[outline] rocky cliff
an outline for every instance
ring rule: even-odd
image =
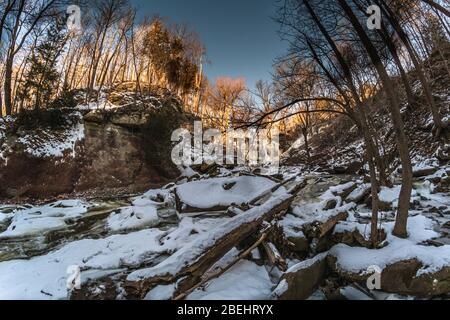
[[[36,116],[32,114],[0,120],[0,197],[1,201],[42,200],[71,195],[102,196],[134,193],[165,184],[179,174],[177,169],[170,160],[170,133],[186,119],[179,101],[170,94],[138,96],[133,93],[121,93],[102,98],[98,101],[78,106],[72,109],[48,110],[42,115]]]

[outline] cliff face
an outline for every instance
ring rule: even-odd
[[[68,122],[58,129],[42,127],[27,129],[16,119],[5,119],[0,125],[0,201],[40,200],[63,196],[77,195],[94,196],[103,196],[133,193],[143,191],[156,186],[160,186],[177,177],[179,172],[170,160],[171,144],[167,137],[152,137],[147,129],[165,117],[176,118],[180,120],[184,117],[177,99],[160,97],[151,104],[132,104],[125,106],[115,105],[113,106],[81,107],[71,110],[64,110],[63,115]],[[172,121],[165,130],[172,131],[178,122]]]

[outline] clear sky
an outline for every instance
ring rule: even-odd
[[[277,0],[130,0],[137,9],[140,17],[147,15],[151,17],[157,14],[175,23],[186,23],[198,33],[207,50],[207,56],[211,63],[205,67],[205,73],[212,82],[219,76],[244,77],[249,87],[253,87],[255,82],[259,79],[270,80],[274,58],[285,52],[286,44],[281,41],[277,33],[279,25],[271,19],[275,16]]]

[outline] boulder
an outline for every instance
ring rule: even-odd
[[[303,300],[309,298],[318,288],[323,282],[327,273],[327,263],[326,254],[321,254],[312,259],[304,261],[290,268],[283,276],[279,284],[273,293],[274,298],[281,300]]]
[[[393,263],[385,267],[381,274],[381,290],[385,292],[405,295],[409,295],[424,298],[428,298],[445,294],[450,293],[450,267],[445,267],[435,272],[429,273],[417,273],[424,266],[421,262],[415,259],[410,259]],[[359,273],[355,273],[342,270],[336,267],[336,258],[330,256],[328,260],[328,266],[342,278],[350,283],[355,282],[364,283],[371,275],[363,272]]]
[[[287,240],[293,245],[292,250],[293,251],[298,254],[307,254],[309,250],[309,240],[304,237],[299,236],[297,237],[288,237]]]
[[[401,261],[388,266],[383,271],[381,277],[381,285],[383,291],[405,295],[412,295],[420,297],[430,297],[445,294],[450,292],[450,267],[446,267],[434,273],[416,275],[417,273],[423,266],[421,262],[414,260]]]
[[[371,185],[369,184],[362,184],[352,191],[349,195],[345,200],[347,203],[352,202],[359,204],[363,202],[366,197],[370,195],[371,189]]]
[[[425,168],[421,168],[413,170],[413,177],[417,178],[424,177],[431,175],[437,172],[438,168],[431,167],[427,167]]]
[[[342,211],[329,216],[327,220],[323,221],[315,221],[311,223],[305,224],[303,227],[303,231],[307,237],[307,238],[311,239],[315,238],[318,239],[323,237],[332,231],[338,222],[346,220],[348,217],[348,212]]]
[[[437,150],[435,155],[437,159],[443,162],[449,161],[450,159],[450,144],[448,144],[443,146],[442,146]]]

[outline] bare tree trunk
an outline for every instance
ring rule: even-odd
[[[376,175],[376,171],[374,165],[374,158],[377,153],[379,157],[378,149],[374,145],[370,130],[367,121],[367,116],[356,89],[353,82],[353,78],[350,70],[342,55],[315,13],[314,10],[306,0],[303,0],[309,12],[333,50],[349,84],[350,90],[355,102],[360,113],[360,117],[355,116],[355,120],[358,119],[357,124],[361,130],[365,142],[366,148],[367,159],[370,171],[372,202],[371,238],[373,247],[378,246],[378,209],[379,205],[378,192],[378,183]],[[381,165],[381,161],[378,156],[378,161],[376,161],[380,166],[380,176],[384,178],[385,170]],[[342,92],[343,97],[347,96],[343,91],[339,89],[339,85],[337,85],[338,90]],[[322,63],[321,67],[326,70],[325,66]],[[314,50],[309,42],[309,47],[314,51]],[[326,71],[329,77],[333,78],[330,74]],[[314,53],[313,53],[318,60],[317,54]],[[350,112],[354,112],[351,109]]]
[[[12,113],[12,86],[13,66],[13,62],[14,56],[8,55],[8,57],[5,66],[4,90],[5,110],[6,115],[11,115]]]
[[[304,138],[305,144],[305,149],[307,156],[308,159],[310,159],[309,141],[308,138],[308,132],[306,128],[302,128],[302,133]]]
[[[2,41],[3,37],[3,33],[4,27],[7,17],[13,8],[16,1],[17,0],[8,0],[7,4],[3,7],[4,11],[0,19],[0,42]],[[4,116],[3,115],[3,102],[1,90],[0,91],[0,117]]]
[[[395,93],[392,81],[387,72],[376,49],[352,10],[345,0],[337,0],[357,33],[373,64],[376,69],[382,83],[389,102],[389,108],[394,127],[397,142],[397,146],[402,166],[402,187],[400,192],[397,216],[393,234],[399,237],[405,238],[408,236],[407,231],[407,222],[409,211],[412,188],[412,167],[409,152],[408,142],[403,127],[404,127],[400,111],[399,102]]]

